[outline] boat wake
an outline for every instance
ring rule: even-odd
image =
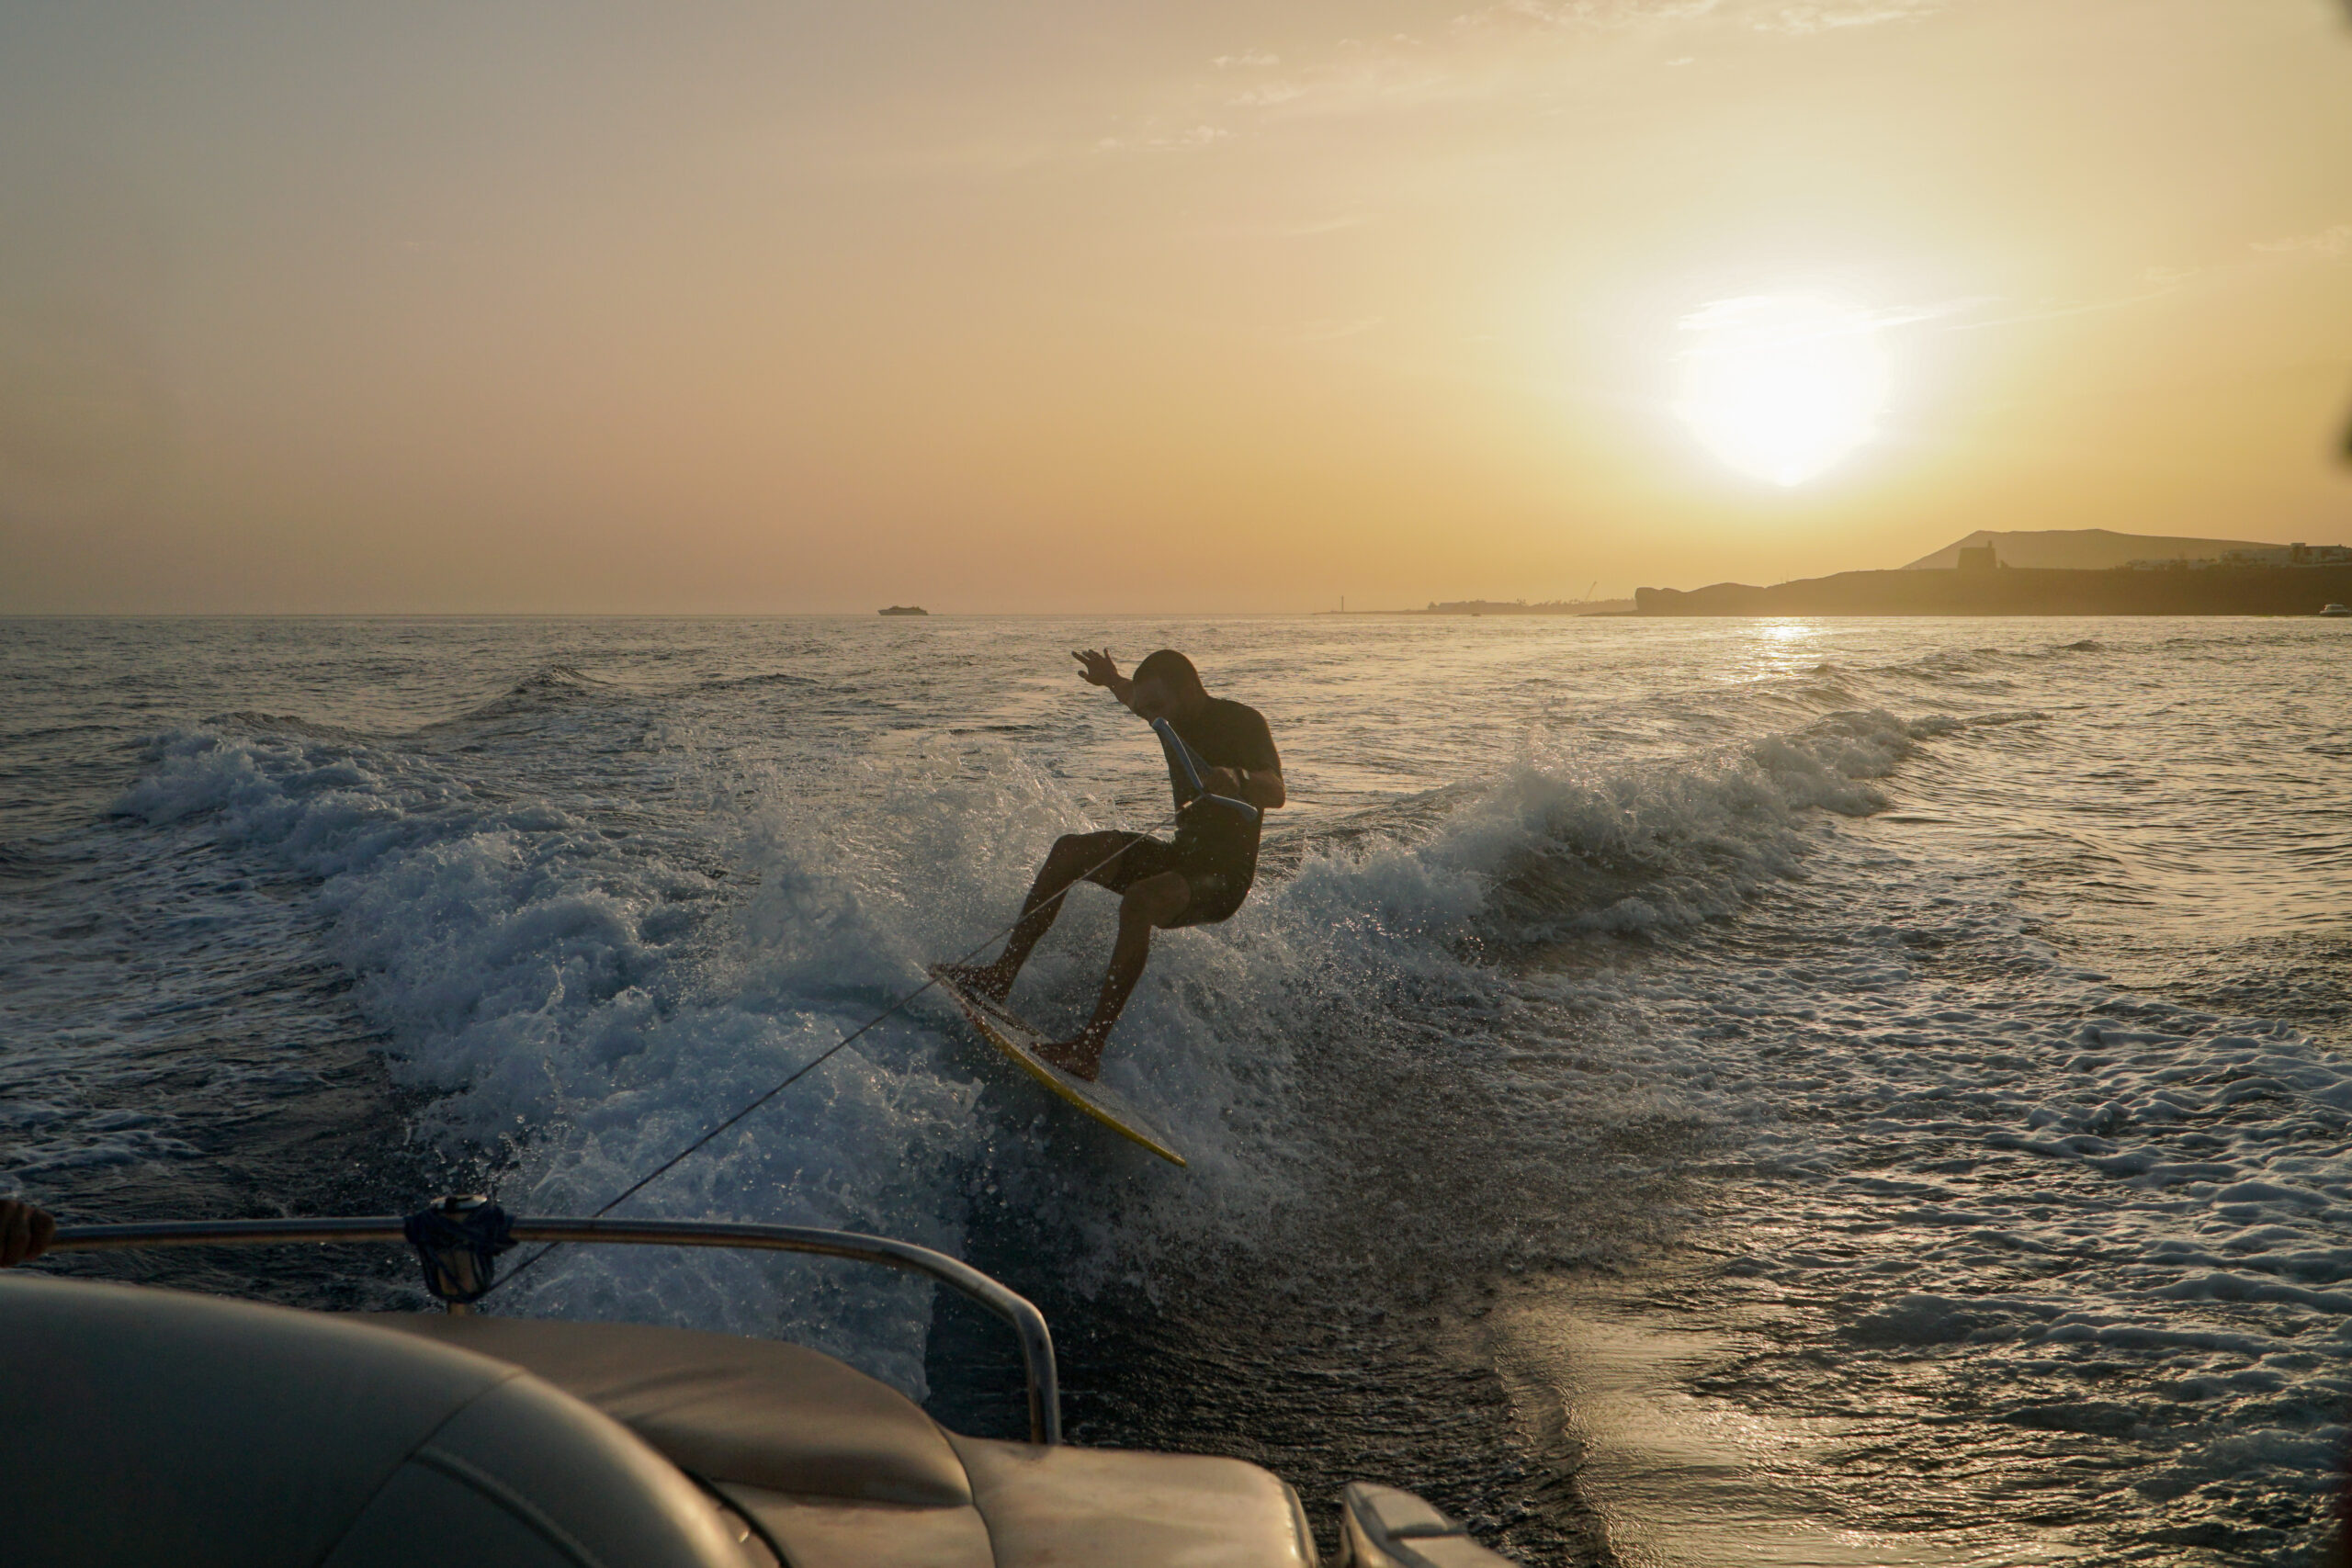
[[[1537,1470],[1437,1483],[1440,1504],[1549,1551],[1571,1531],[1547,1483],[1603,1446],[1663,1454],[1681,1439],[1631,1434],[1623,1387],[1693,1402],[1682,1432],[1796,1432],[1755,1495],[1792,1497],[1838,1529],[1900,1514],[1949,1561],[1987,1561],[2049,1543],[1970,1536],[1996,1493],[2096,1558],[2188,1529],[2221,1551],[2283,1551],[2311,1532],[2320,1456],[2341,1442],[2352,1078],[2324,1032],[2342,1008],[2340,919],[2319,891],[2352,849],[2308,810],[2310,782],[2346,759],[2247,640],[2290,632],[2218,626],[2195,631],[2058,627],[2030,644],[1783,628],[1618,628],[1624,670],[1518,686],[1521,642],[1450,629],[1392,671],[1415,709],[1358,667],[1392,654],[1351,642],[1319,663],[1272,631],[1261,652],[1300,806],[1274,818],[1257,892],[1231,922],[1162,937],[1103,1071],[1192,1160],[1181,1173],[1053,1104],[997,1066],[943,998],[922,996],[635,1199],[625,1212],[873,1230],[965,1256],[1040,1298],[1095,1351],[1070,1359],[1080,1431],[1184,1447],[1179,1406],[1212,1427],[1317,1356],[1341,1386],[1384,1344],[1417,1365],[1419,1432],[1444,1407],[1566,1413],[1524,1441]],[[145,740],[109,827],[1,845],[0,874],[33,892],[17,937],[51,1019],[106,1022],[26,1034],[10,1062],[14,1181],[69,1190],[90,1171],[190,1169],[228,1136],[197,1111],[319,1095],[322,1042],[373,1043],[390,1067],[411,1135],[520,1211],[588,1213],[1002,927],[1057,834],[1159,821],[1165,779],[1130,726],[1005,676],[1006,653],[944,622],[922,677],[783,653],[603,663],[571,648],[415,723],[299,706],[270,692]],[[561,1250],[513,1286],[512,1309],[799,1337],[922,1396],[944,1374],[937,1337],[958,1332],[919,1283],[812,1261]],[[1080,888],[1013,998],[1049,1031],[1088,1010],[1114,930],[1112,898]],[[1937,1471],[1951,1422],[2033,1498]],[[1828,1434],[1860,1385],[1886,1415],[1867,1467]],[[2200,681],[2275,737],[2257,756],[2234,728],[2163,694]],[[139,1088],[164,1043],[204,1058],[201,1089],[160,1098]],[[142,953],[141,1009],[103,1008],[121,951]],[[1637,1354],[1593,1325],[1639,1321],[1693,1350]],[[198,1048],[232,1015],[271,1037]],[[1536,628],[1598,660],[1600,631]],[[1090,1374],[1144,1392],[1090,1407]],[[1432,694],[1521,692],[1471,713]],[[1655,1498],[1673,1474],[1642,1472],[1623,1495]],[[1490,1366],[1510,1393],[1447,1381]],[[1254,629],[1223,657],[1248,677]]]
[[[785,779],[689,823],[614,799],[515,788],[467,764],[471,748],[520,716],[593,701],[594,683],[560,668],[417,736],[368,739],[255,716],[162,737],[119,812],[231,859],[307,879],[363,1016],[387,1036],[399,1081],[434,1096],[419,1130],[489,1162],[510,1207],[584,1213],[920,983],[923,963],[999,925],[1054,832],[1094,824],[1055,782],[1007,755],[983,772],[968,753],[911,758],[869,784],[860,818],[826,819]],[[1582,932],[1672,931],[1720,915],[1804,864],[1815,814],[1864,815],[1885,804],[1875,786],[1919,737],[1885,713],[1844,713],[1666,771],[1566,773],[1531,762],[1504,775],[1302,833],[1243,915],[1225,927],[1165,939],[1105,1078],[1167,1118],[1201,1168],[1174,1181],[1109,1151],[1017,1086],[993,1081],[943,1004],[928,998],[816,1071],[786,1099],[633,1202],[633,1210],[871,1229],[956,1251],[971,1184],[1083,1239],[1058,1261],[1077,1279],[1131,1280],[1204,1245],[1227,1246],[1291,1224],[1327,1150],[1310,1095],[1364,1074],[1426,1073],[1429,1043],[1467,1024],[1464,1049],[1491,1051],[1478,1027],[1510,1001],[1495,956]],[[919,1287],[833,1281],[805,1264],[608,1260],[583,1254],[526,1281],[531,1310],[813,1335],[919,1393],[926,1306]],[[1042,1017],[1084,1006],[1107,944],[1109,899],[1080,899],[1023,986]],[[665,794],[712,788],[689,748],[662,758]]]

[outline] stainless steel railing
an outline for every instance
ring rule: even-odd
[[[810,1227],[718,1222],[516,1217],[509,1233],[516,1242],[709,1247],[795,1252],[853,1259],[922,1274],[977,1302],[1010,1324],[1019,1340],[1024,1363],[1032,1440],[1045,1445],[1062,1441],[1057,1364],[1047,1323],[1035,1305],[992,1277],[940,1252],[884,1237]],[[49,1247],[51,1252],[110,1250],[168,1247],[315,1244],[408,1244],[401,1217],[346,1217],[323,1219],[141,1223],[61,1227]]]

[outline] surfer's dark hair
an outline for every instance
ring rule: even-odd
[[[1195,667],[1186,656],[1173,649],[1161,649],[1147,656],[1136,668],[1132,678],[1135,682],[1156,681],[1179,690],[1201,687],[1201,681]]]

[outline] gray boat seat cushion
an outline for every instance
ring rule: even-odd
[[[1262,1469],[1233,1460],[991,1442],[955,1437],[952,1440],[970,1466],[978,1506],[921,1509],[795,1497],[737,1484],[722,1487],[730,1501],[768,1532],[796,1568],[1310,1568],[1316,1560],[1304,1517],[1290,1489]]]
[[[1232,1459],[1001,1442],[953,1436],[952,1440],[967,1469],[977,1506],[987,1522],[1000,1568],[1047,1568],[1051,1565],[1149,1564],[1154,1568],[1312,1568],[1317,1557],[1295,1495],[1283,1482],[1258,1466]]]
[[[988,1441],[946,1432],[902,1394],[820,1353],[790,1345],[692,1330],[437,1314],[377,1314],[362,1320],[514,1362],[621,1421],[677,1464],[709,1482],[770,1534],[797,1568],[1303,1568],[1316,1558],[1294,1493],[1268,1472],[1241,1461]]]
[[[819,1352],[786,1343],[643,1325],[384,1313],[357,1320],[512,1362],[603,1411],[686,1470],[709,1481],[738,1483],[773,1492],[931,1507],[967,1506],[973,1501],[964,1465],[939,1427],[904,1394]]]
[[[999,1568],[986,1521],[974,1506],[918,1507],[788,1495],[730,1482],[721,1488],[729,1502],[761,1528],[787,1557],[791,1568]]]
[[[708,1497],[615,1421],[505,1362],[374,1330],[350,1319],[177,1292],[16,1274],[0,1278],[0,1342],[7,1348],[0,1393],[0,1546],[10,1568],[66,1564],[171,1564],[175,1568],[256,1568],[300,1562],[354,1568],[432,1562],[437,1568],[745,1567]]]

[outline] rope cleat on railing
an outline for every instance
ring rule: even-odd
[[[404,1235],[417,1254],[428,1292],[459,1314],[490,1292],[497,1279],[496,1257],[515,1246],[510,1215],[488,1196],[450,1195],[404,1219]]]

